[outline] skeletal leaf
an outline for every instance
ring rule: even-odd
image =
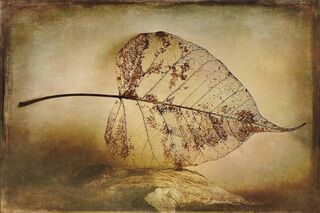
[[[139,34],[127,42],[118,53],[117,60],[117,79],[120,99],[115,104],[108,118],[105,138],[111,159],[114,163],[130,167],[177,168],[200,164],[207,161],[215,160],[224,156],[236,149],[252,135],[259,132],[278,132],[291,131],[298,128],[282,128],[270,122],[261,116],[253,98],[247,90],[241,83],[227,68],[224,64],[203,48],[176,36],[165,32]]]

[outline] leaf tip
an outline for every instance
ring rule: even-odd
[[[282,131],[285,132],[291,132],[297,130],[301,128],[307,124],[307,122],[305,122],[295,127],[291,128],[283,128]]]

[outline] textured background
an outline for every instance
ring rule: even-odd
[[[9,55],[7,64],[9,73],[6,100],[6,120],[8,124],[8,135],[9,149],[5,166],[7,176],[6,182],[11,185],[34,183],[47,183],[65,179],[88,165],[106,162],[104,135],[106,120],[114,100],[88,97],[76,97],[51,100],[39,103],[23,108],[17,108],[17,102],[52,94],[75,92],[91,92],[117,94],[115,72],[115,54],[126,41],[137,34],[143,32],[166,31],[181,37],[205,48],[224,63],[252,94],[262,115],[271,121],[283,127],[293,127],[307,121],[307,126],[294,132],[284,133],[266,133],[256,134],[237,150],[222,159],[191,168],[201,173],[217,184],[231,191],[254,196],[260,195],[264,199],[271,198],[294,189],[292,196],[304,200],[311,168],[312,118],[311,16],[305,10],[251,6],[234,6],[182,5],[170,6],[148,5],[105,5],[105,6],[57,8],[51,7],[39,10],[22,10],[12,19],[9,40]]]

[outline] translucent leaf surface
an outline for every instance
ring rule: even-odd
[[[224,64],[203,48],[176,36],[165,32],[140,34],[126,43],[119,52],[117,58],[117,75],[119,94],[122,98],[116,102],[108,119],[105,137],[109,152],[115,164],[119,164],[129,167],[178,168],[193,165],[197,165],[207,161],[215,160],[222,157],[236,149],[252,135],[259,132],[279,132],[295,130],[277,126],[261,116],[253,98],[247,90],[241,83],[228,69]]]

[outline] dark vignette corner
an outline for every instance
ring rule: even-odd
[[[313,150],[312,154],[313,154],[312,158],[313,166],[313,175],[314,183],[313,181],[314,194],[313,207],[315,211],[320,210],[320,202],[319,198],[320,188],[320,162],[319,164],[320,158],[320,123],[319,125],[320,117],[320,60],[319,62],[320,54],[320,17],[319,13],[320,5],[320,0],[315,0],[313,7],[313,13],[312,22],[313,26],[312,33],[312,43],[313,41],[312,49],[313,65],[312,63],[313,75]]]

